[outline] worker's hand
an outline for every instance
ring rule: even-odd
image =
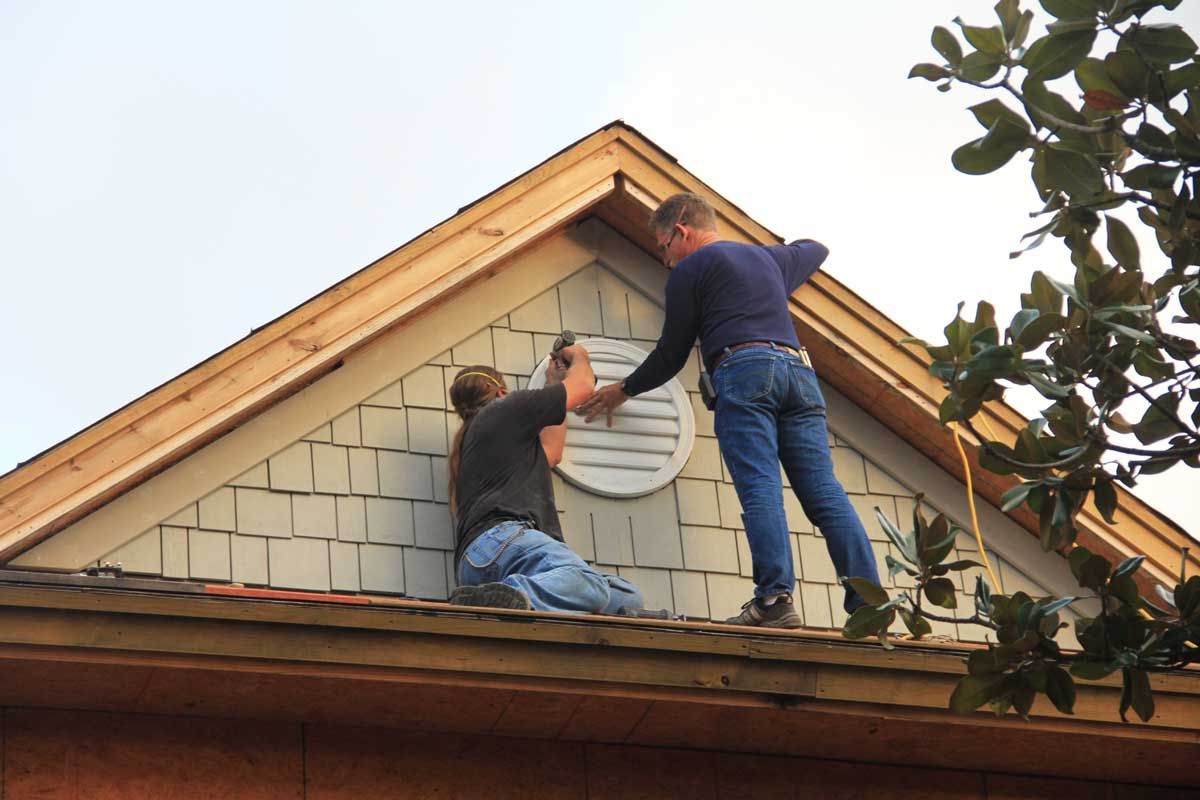
[[[552,386],[561,383],[567,374],[568,364],[561,360],[555,353],[551,353],[547,365],[545,376],[545,386]]]
[[[607,414],[607,426],[612,427],[614,411],[630,398],[622,389],[620,383],[613,383],[596,390],[592,395],[576,407],[575,412],[581,416],[585,416],[585,422],[590,423],[601,414]]]
[[[578,358],[588,359],[588,353],[582,345],[576,344],[561,349],[551,354],[554,357],[556,357],[568,367],[575,362]]]

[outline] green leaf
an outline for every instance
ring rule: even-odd
[[[1111,568],[1110,562],[1100,556],[1092,554],[1081,565],[1078,577],[1081,586],[1098,591],[1107,579]]]
[[[1005,39],[1002,30],[999,26],[983,27],[966,25],[960,18],[956,17],[953,21],[960,26],[967,41],[980,51],[997,56],[1003,56],[1006,51]]]
[[[1030,10],[1026,10],[1020,16],[1015,25],[1012,33],[1009,37],[1010,46],[1015,49],[1022,47],[1028,36],[1034,17],[1034,13]]]
[[[1077,546],[1070,551],[1067,556],[1068,564],[1072,573],[1078,582],[1081,578],[1081,570],[1087,559],[1091,558],[1092,554],[1086,547],[1081,546]]]
[[[1129,30],[1122,38],[1122,42],[1134,49],[1148,62],[1153,65],[1167,65],[1188,60],[1196,53],[1197,45],[1180,26],[1173,24],[1161,24],[1157,25],[1144,25]]]
[[[1126,96],[1124,91],[1109,75],[1105,62],[1099,59],[1089,57],[1082,60],[1074,71],[1074,76],[1077,83],[1084,92],[1100,90],[1122,98]]]
[[[1030,117],[1038,126],[1054,129],[1060,126],[1046,118],[1045,114],[1051,115],[1060,120],[1080,125],[1086,125],[1088,121],[1079,111],[1060,95],[1048,90],[1042,81],[1028,76],[1022,84],[1023,101]]]
[[[1071,596],[1060,598],[1040,606],[1040,611],[1042,616],[1049,616],[1057,613],[1071,604],[1079,598]]]
[[[1107,242],[1107,248],[1119,264],[1129,270],[1140,270],[1140,254],[1137,242],[1130,230],[1121,220],[1109,215],[1105,215],[1108,235]]]
[[[954,167],[965,174],[976,175],[988,174],[1005,165],[1019,151],[1020,147],[1011,145],[984,147],[986,137],[982,137],[957,148],[953,153],[951,160]],[[1003,122],[996,123],[1002,126]]]
[[[1030,76],[1038,80],[1051,80],[1065,75],[1073,70],[1090,52],[1096,37],[1096,30],[1084,30],[1046,36],[1037,40],[1028,48],[1021,62],[1029,71]]]
[[[879,585],[865,578],[857,577],[849,577],[844,580],[862,599],[872,606],[880,606],[889,601],[889,595]]]
[[[927,598],[934,604],[944,608],[951,609],[957,608],[957,602],[954,582],[947,577],[931,579],[924,587],[924,592]]]
[[[1104,480],[1097,482],[1094,488],[1094,502],[1105,521],[1111,524],[1116,524],[1114,515],[1118,502],[1117,493],[1112,481]]]
[[[931,42],[936,51],[943,56],[952,67],[958,67],[963,57],[963,52],[961,46],[951,31],[941,26],[935,26],[932,31]]]
[[[1070,673],[1075,676],[1085,680],[1099,680],[1104,678],[1111,674],[1115,669],[1106,662],[1098,660],[1088,659],[1079,659],[1072,663],[1070,669]]]
[[[1115,333],[1144,344],[1154,345],[1155,341],[1153,337],[1145,332],[1134,329],[1127,326],[1112,322],[1103,318],[1099,318],[1100,322]]]
[[[974,711],[995,698],[1002,691],[1006,678],[1004,674],[992,675],[969,675],[961,679],[956,686],[949,700],[949,708],[953,711],[960,714],[966,714]]]
[[[1011,653],[1008,647],[990,647],[985,650],[978,650],[970,654],[967,659],[967,666],[968,674],[977,676],[1001,674],[1007,669]]]
[[[918,563],[918,558],[916,548],[911,536],[903,534],[883,513],[879,507],[874,507],[877,519],[885,533],[892,542],[898,549],[903,557],[910,563],[914,564]]]
[[[1166,99],[1169,100],[1181,92],[1190,89],[1194,89],[1200,86],[1200,63],[1191,63],[1171,71],[1166,78]]]
[[[1073,199],[1087,199],[1104,189],[1103,175],[1097,163],[1089,157],[1074,151],[1065,149],[1059,145],[1050,145],[1043,149],[1045,161],[1045,179],[1049,186],[1064,191]]]
[[[915,574],[914,571],[905,566],[903,562],[897,560],[889,554],[885,556],[885,561],[888,568],[889,577],[893,578],[900,573],[903,572],[910,574]]]
[[[979,567],[984,566],[979,562],[968,559],[961,559],[951,562],[946,563],[939,565],[944,569],[950,571],[960,571],[974,567]]]
[[[1138,569],[1146,558],[1143,554],[1127,558],[1123,561],[1113,570],[1112,577],[1114,578],[1132,573]]]
[[[1024,117],[1011,109],[998,99],[992,99],[985,102],[969,107],[979,124],[990,131],[998,119],[1005,119],[1028,133],[1029,125]]]
[[[1077,19],[1090,18],[1095,19],[1097,15],[1096,5],[1090,0],[1040,0],[1042,7],[1051,15],[1059,19]]]
[[[1003,57],[1001,56],[981,51],[977,51],[965,56],[958,66],[960,76],[965,80],[973,82],[984,82],[991,78],[998,72],[1003,61]]]
[[[919,63],[912,67],[907,77],[910,78],[918,77],[930,81],[937,81],[951,77],[954,73],[941,66],[930,63]]]
[[[857,607],[848,619],[843,629],[843,635],[849,639],[858,639],[885,634],[895,617],[895,608],[880,609],[867,605]]]
[[[1075,684],[1068,672],[1059,666],[1052,664],[1047,664],[1045,689],[1047,696],[1059,711],[1065,714],[1073,714],[1073,708],[1076,696]]]
[[[976,582],[974,595],[974,599],[976,611],[980,616],[987,617],[991,615],[991,603],[992,595],[991,590],[987,582],[982,575],[976,575]]]
[[[1025,325],[1016,337],[1016,343],[1027,351],[1033,349],[1046,341],[1052,333],[1060,329],[1065,325],[1066,319],[1061,314],[1049,312],[1039,314],[1037,318]]]
[[[1159,405],[1149,405],[1140,421],[1133,426],[1133,433],[1142,444],[1151,444],[1180,431],[1174,417],[1180,401],[1178,396],[1167,391],[1155,398]]]
[[[1120,174],[1127,187],[1135,189],[1171,189],[1180,171],[1180,167],[1170,167],[1153,163],[1141,165]]]
[[[920,639],[931,634],[932,630],[929,621],[922,616],[913,613],[902,607],[897,610],[902,621],[914,639]]]
[[[1041,271],[1035,271],[1031,278],[1031,291],[1028,296],[1036,308],[1044,314],[1061,312],[1063,294],[1054,281]]]
[[[1001,24],[1002,31],[1006,41],[1011,41],[1016,33],[1021,17],[1019,0],[1000,0],[995,4],[994,9]]]
[[[1115,50],[1104,57],[1104,66],[1106,74],[1119,89],[1122,96],[1129,98],[1140,98],[1146,96],[1149,89],[1152,74],[1140,57],[1133,50]]]
[[[1001,499],[1001,511],[1008,512],[1024,503],[1031,490],[1039,484],[1036,482],[1029,482],[1025,483],[1019,483],[1011,487],[1002,494]]]
[[[1051,399],[1058,399],[1070,396],[1070,390],[1050,380],[1035,372],[1029,371],[1024,376],[1035,389],[1044,397]]]
[[[1109,593],[1123,602],[1131,608],[1139,607],[1140,593],[1135,582],[1130,575],[1114,576],[1109,579]]]
[[[1123,689],[1121,698],[1120,709],[1121,717],[1124,722],[1126,712],[1131,706],[1142,722],[1149,722],[1154,715],[1155,706],[1147,672],[1140,669],[1131,668],[1124,671]]]

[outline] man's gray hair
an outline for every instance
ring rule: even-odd
[[[651,217],[650,225],[653,232],[658,233],[673,228],[675,224],[681,223],[700,230],[716,231],[716,221],[714,209],[707,200],[697,194],[685,192],[670,196],[660,204]]]

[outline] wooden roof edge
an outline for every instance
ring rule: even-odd
[[[55,456],[66,458],[65,447],[135,409],[163,402],[186,390],[187,378],[198,378],[204,367],[218,365],[236,355],[249,343],[278,337],[281,331],[293,330],[307,318],[303,314],[314,302],[338,293],[353,285],[355,281],[409,248],[444,237],[445,229],[466,227],[462,214],[477,209],[490,199],[496,198],[536,171],[554,167],[555,160],[598,136],[609,142],[618,136],[613,127],[621,125],[620,121],[614,121],[585,136],[483,196],[467,204],[454,213],[330,286],[270,320],[251,329],[248,334],[85,427],[26,459],[0,475],[0,499],[6,494],[17,478],[30,472],[30,468]]]
[[[783,708],[815,701],[843,704],[845,708],[880,704],[945,713],[949,695],[963,671],[962,654],[901,647],[890,651],[860,642],[812,642],[788,633],[747,632],[705,636],[605,618],[551,618],[526,612],[495,612],[490,620],[481,613],[380,610],[356,605],[299,610],[292,604],[206,598],[177,598],[173,609],[156,597],[123,607],[115,593],[38,590],[42,597],[0,590],[0,660],[32,648],[52,655],[56,663],[89,662],[98,654],[119,654],[132,659],[180,656],[193,661],[189,666],[211,669],[270,669],[273,662],[285,673],[294,665],[347,678],[362,668],[377,679],[407,673],[482,679],[498,675],[519,689],[522,681],[610,685],[653,691],[689,690],[692,702],[727,704],[764,703]],[[1150,724],[1119,728],[1127,734],[1195,740],[1195,716],[1200,713],[1200,673],[1158,673],[1151,678],[1159,709]],[[1092,726],[1116,723],[1119,685],[1109,681],[1079,685],[1074,718],[1064,718],[1046,702],[1036,705],[1032,716]],[[982,714],[958,719],[964,724],[992,718]]]
[[[170,432],[155,431],[141,422],[173,403],[189,402],[191,393],[219,381],[226,373],[271,348],[284,351],[280,365],[288,365],[287,349],[311,351],[295,360],[312,362],[312,375],[320,376],[332,357],[307,338],[308,329],[319,322],[321,314],[331,312],[385,280],[396,280],[412,262],[439,246],[452,251],[448,269],[474,263],[476,272],[489,265],[472,251],[463,256],[462,235],[482,220],[504,215],[504,210],[546,185],[560,192],[544,211],[551,212],[586,185],[556,187],[551,181],[578,167],[585,180],[595,180],[607,169],[610,186],[615,185],[616,159],[611,157],[598,169],[591,163],[610,152],[604,149],[616,139],[619,131],[610,124],[514,179],[455,215],[208,359],[46,451],[0,478],[0,549],[10,556],[27,543],[27,534],[43,535],[63,527],[46,524],[12,537],[31,516],[14,498],[27,499],[39,481],[56,472],[69,474],[75,486],[93,476],[98,480],[121,465],[111,458],[97,459],[98,467],[80,465],[96,447],[117,441],[134,453],[148,452]],[[496,252],[498,261],[510,256],[511,231],[482,226],[476,230],[480,253]],[[203,417],[190,423],[200,444],[205,443]],[[183,448],[164,455],[174,461],[191,451]],[[252,392],[254,385],[242,386],[230,381],[231,391]],[[293,384],[303,386],[306,377],[292,368]],[[537,225],[542,216],[534,215],[533,221],[520,220],[527,230]],[[444,277],[440,273],[414,289],[414,293]],[[78,506],[93,510],[85,502],[99,494],[86,496]],[[215,408],[227,408],[233,401],[209,404]],[[268,373],[259,386],[274,379]],[[161,463],[150,467],[151,472],[162,469]],[[447,285],[445,292],[455,292],[455,285]],[[99,505],[113,498],[105,495]]]
[[[603,646],[608,648],[661,650],[701,655],[729,655],[761,660],[963,675],[966,656],[988,645],[966,642],[892,640],[893,649],[885,649],[875,639],[848,640],[837,630],[816,629],[782,630],[749,628],[705,621],[676,621],[532,611],[459,607],[444,602],[366,595],[353,596],[362,602],[326,601],[319,592],[302,599],[290,592],[276,592],[287,599],[248,598],[225,593],[166,593],[90,587],[85,593],[68,586],[0,584],[0,608],[54,610],[85,615],[104,613],[120,618],[192,619],[223,623],[265,624],[297,628],[313,627],[488,639]],[[1151,674],[1153,689],[1200,696],[1200,668]],[[1120,676],[1111,676],[1088,685],[1121,688]],[[5,639],[0,625],[0,643]]]

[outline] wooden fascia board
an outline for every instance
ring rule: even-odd
[[[251,414],[320,376],[353,350],[462,287],[487,271],[500,268],[506,259],[573,220],[614,191],[618,164],[613,143],[619,131],[610,127],[593,135],[415,240],[214,357],[0,480],[0,562],[89,512],[191,452]]]
[[[526,612],[500,613],[489,619],[453,612],[395,612],[348,607],[310,607],[229,599],[155,597],[0,587],[0,651],[39,648],[56,650],[60,661],[86,660],[98,653],[142,654],[149,660],[167,657],[307,665],[336,675],[359,669],[437,673],[477,680],[562,681],[640,687],[640,691],[702,691],[692,701],[743,706],[751,695],[773,696],[777,705],[811,701],[890,706],[917,710],[942,710],[962,670],[962,653],[902,645],[893,651],[847,642],[811,642],[796,634],[754,635],[722,633],[703,636],[694,631],[590,619],[541,619]],[[1159,713],[1144,729],[1147,737],[1177,740],[1181,734],[1197,741],[1195,720],[1200,718],[1200,674],[1174,673],[1152,676]],[[1120,686],[1112,680],[1078,687],[1075,719],[1090,723],[1114,723]],[[1049,722],[1064,720],[1048,703],[1038,703],[1032,716]]]
[[[818,273],[790,299],[795,323],[832,344],[855,379],[838,381],[836,374],[845,368],[813,355],[825,378],[876,415],[883,422],[958,479],[966,482],[951,434],[939,425],[937,411],[943,392],[940,383],[928,372],[929,359],[912,345],[900,344],[907,332],[829,274]],[[1190,571],[1200,570],[1200,550],[1187,534],[1118,485],[1119,503],[1116,526],[1105,523],[1090,502],[1079,515],[1079,543],[1114,559],[1142,553],[1148,557],[1137,578],[1146,592],[1155,580],[1172,586],[1178,575],[1181,546],[1191,546]],[[633,131],[623,131],[620,140],[622,200],[651,209],[665,197],[682,190],[698,192],[713,202],[722,235],[732,240],[772,245],[782,241]],[[963,430],[963,441],[971,462],[977,492],[999,508],[999,497],[1015,481],[978,468],[977,441]],[[1014,439],[1027,420],[1004,402],[985,404],[980,422],[985,432],[988,425],[1001,440]],[[1032,534],[1037,536],[1037,519],[1024,511],[1010,515]]]

